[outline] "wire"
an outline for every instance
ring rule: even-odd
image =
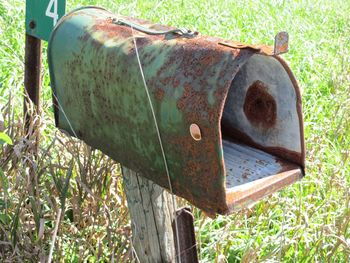
[[[138,63],[144,86],[147,96],[151,110],[152,115],[157,134],[158,139],[162,154],[162,156],[167,176],[169,188],[170,192],[172,196],[172,202],[174,213],[176,210],[176,201],[172,186],[171,179],[168,167],[166,156],[164,149],[160,132],[152,101],[150,96],[148,87],[145,78],[142,66],[140,59],[137,45],[136,40],[134,34],[134,28],[131,26],[133,41],[135,48],[136,55]],[[178,255],[175,256],[177,257],[181,253],[179,239],[178,226],[176,213],[174,214],[176,233],[176,240],[178,251]],[[181,257],[179,256],[179,263],[181,263]]]
[[[67,116],[61,105],[61,104],[58,98],[55,93],[56,92],[52,92],[52,93],[55,98],[55,99],[57,102],[60,110],[63,114],[66,119],[71,130],[74,136],[74,137],[79,138],[75,132],[72,125]]]

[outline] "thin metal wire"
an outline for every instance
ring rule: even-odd
[[[73,134],[77,139],[78,137],[72,125],[61,104],[58,98],[54,92],[52,92],[53,96],[54,96],[56,101],[57,101],[59,109],[63,114],[66,119],[71,130]],[[132,239],[130,239],[130,242],[132,250],[136,258],[137,262],[141,263],[140,262],[140,261],[136,251],[134,248]],[[95,196],[89,191],[90,190],[85,188],[86,191],[90,193],[94,198]],[[81,181],[80,183],[82,183]]]
[[[283,216],[281,224],[281,232],[280,236],[281,240],[280,245],[279,257],[282,262],[282,253],[285,243],[285,221],[286,211],[286,207],[284,204],[283,209]],[[281,203],[280,198],[280,193],[279,196],[279,203]]]
[[[55,99],[57,102],[60,110],[63,114],[66,119],[71,130],[73,134],[76,138],[79,138],[75,132],[72,125],[67,116],[58,98],[54,92],[52,92],[52,93],[55,98]]]
[[[169,189],[172,196],[172,202],[174,213],[176,210],[176,201],[172,186],[170,174],[168,167],[166,156],[164,149],[160,132],[152,101],[150,96],[148,87],[145,78],[142,66],[140,59],[137,45],[136,40],[134,35],[134,31],[133,27],[131,27],[134,46],[135,46],[135,51],[138,63],[144,86],[147,96],[151,110],[151,111],[155,126],[160,147],[161,148],[162,156],[166,172],[168,181]],[[178,225],[176,213],[175,213],[174,217],[176,232],[176,239],[177,243],[178,253],[175,258],[179,255],[180,255],[180,245],[179,240]],[[179,263],[181,263],[181,258],[180,256],[178,257]]]

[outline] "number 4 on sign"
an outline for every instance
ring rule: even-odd
[[[48,41],[52,31],[57,24],[60,18],[61,18],[65,15],[66,5],[66,0],[25,0],[26,4],[26,33],[34,37],[38,38],[42,40]]]
[[[50,1],[47,7],[45,14],[48,18],[49,17],[53,19],[53,26],[55,26],[57,22],[59,17],[58,14],[57,1],[59,0],[50,0]],[[52,10],[53,8],[53,12]]]

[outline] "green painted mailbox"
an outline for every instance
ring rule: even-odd
[[[245,206],[294,182],[303,176],[305,154],[301,100],[298,84],[287,64],[267,46],[254,46],[201,35],[191,31],[154,24],[143,20],[117,16],[100,8],[89,7],[76,10],[64,16],[56,26],[50,38],[48,51],[51,81],[54,97],[56,126],[74,136],[80,138],[93,147],[99,149],[123,165],[136,171],[158,184],[169,189],[168,178],[151,107],[153,107],[168,166],[173,192],[207,212],[225,214]],[[140,64],[144,74],[144,80],[140,71]],[[145,81],[150,95],[148,99]]]

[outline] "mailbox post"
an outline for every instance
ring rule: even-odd
[[[173,262],[175,257],[175,250],[173,232],[171,226],[175,212],[171,195],[161,187],[155,184],[151,181],[139,175],[130,169],[122,167],[124,185],[124,189],[127,199],[131,222],[132,232],[132,244],[135,253],[136,261],[151,263],[156,262]]]

